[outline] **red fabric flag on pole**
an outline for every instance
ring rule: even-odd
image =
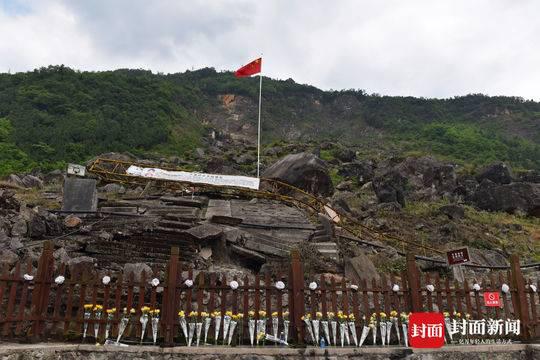
[[[236,71],[235,74],[236,77],[247,77],[261,72],[262,64],[262,58],[259,58],[243,66]]]

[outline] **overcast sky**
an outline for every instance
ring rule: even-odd
[[[372,93],[434,97],[448,97],[473,93],[513,95],[540,101],[540,0],[428,0],[424,1],[346,0],[322,1],[266,0],[249,1],[243,0],[155,0],[0,0],[0,72],[26,71],[51,64],[63,64],[80,70],[105,70],[121,68],[141,68],[168,73],[209,66],[222,70],[233,70],[264,53],[263,71],[267,76],[283,79],[292,78],[297,82],[311,84],[324,89],[360,88]]]

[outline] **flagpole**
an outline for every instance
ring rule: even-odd
[[[257,151],[257,178],[261,177],[260,176],[260,147],[261,125],[261,113],[262,91],[262,65],[261,67],[261,71],[259,75],[260,77],[260,89],[259,94],[258,115],[258,132]],[[262,62],[262,57],[261,60]]]

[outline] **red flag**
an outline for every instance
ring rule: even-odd
[[[255,60],[240,68],[235,72],[235,76],[238,77],[247,77],[261,72],[262,62],[262,58],[259,58]]]

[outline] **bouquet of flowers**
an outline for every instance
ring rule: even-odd
[[[334,314],[330,312],[327,312],[327,319],[321,321],[321,328],[322,326],[324,336],[326,340],[327,344],[331,345],[332,344],[330,336],[329,326],[329,322],[330,314],[332,314],[332,319],[334,315]]]
[[[99,322],[101,319],[103,312],[103,306],[101,305],[95,305],[95,307],[93,309],[96,322],[94,324],[94,333],[96,341],[96,343],[98,343],[98,339],[99,333],[100,324]]]
[[[369,333],[370,329],[374,328],[374,326],[371,322],[372,318],[370,318],[370,322],[368,325],[366,322],[366,318],[365,314],[362,318],[364,323],[362,330],[361,339],[360,337],[359,347],[361,347],[366,339]]]
[[[182,310],[178,312],[178,316],[181,329],[186,340],[186,344],[188,341],[188,335],[187,324],[185,316],[185,312]]]
[[[232,311],[226,311],[226,312],[223,319],[223,341],[225,344],[228,338],[228,335],[230,324],[232,317]]]
[[[243,318],[243,314],[241,313],[237,313],[239,314],[234,314],[231,316],[231,320],[229,328],[229,333],[228,340],[227,344],[230,345],[233,337],[234,331],[237,326],[238,322]]]
[[[350,314],[348,318],[348,324],[350,332],[354,342],[355,346],[358,346],[358,340],[356,330],[355,322],[355,318],[354,314]]]
[[[196,321],[196,338],[197,336],[196,346],[199,346],[201,338],[202,328],[204,323],[199,320],[202,318],[204,322],[204,319],[209,316],[208,315],[206,312],[200,312],[200,317],[198,317],[195,319],[199,321]]]
[[[330,323],[332,333],[333,345],[336,346],[337,346],[337,321],[335,320],[335,316],[334,312],[328,312],[327,314],[329,323]]]
[[[198,313],[194,311],[191,311],[188,316],[189,317],[188,328],[188,337],[187,346],[190,347],[192,343],[195,332],[197,317],[198,319]]]
[[[215,344],[216,346],[219,336],[222,319],[221,312],[219,311],[214,311],[210,316],[214,318],[215,326],[215,337],[214,335]]]
[[[147,306],[143,306],[141,309],[141,315],[139,319],[139,320],[141,324],[141,332],[140,343],[142,344],[146,330],[147,324],[149,320],[149,312],[151,308]]]
[[[248,320],[248,327],[251,345],[252,346],[254,345],[255,337],[255,326],[256,328],[255,312],[253,311],[249,311],[248,314],[249,319]]]
[[[112,320],[113,322],[116,311],[116,308],[106,309],[107,316],[107,320],[105,334],[105,339],[108,339],[112,325]]]
[[[257,321],[257,345],[259,344],[259,340],[263,339],[263,345],[264,343],[266,332],[266,311],[260,310],[259,313],[259,318]]]
[[[287,311],[282,313],[283,319],[283,331],[284,337],[283,342],[284,340],[286,344],[288,342],[289,324],[290,324],[289,317],[289,312]]]
[[[339,324],[340,333],[341,347],[343,347],[345,342],[348,340],[348,325],[347,323],[348,319],[348,315],[344,314],[342,311],[338,311],[337,316]]]
[[[208,332],[211,324],[212,318],[214,318],[213,312],[212,314],[210,314],[202,311],[201,316],[203,318],[204,336],[204,343],[207,344],[207,342]]]
[[[393,309],[390,313],[390,319],[391,323],[396,329],[398,344],[400,344],[400,332],[398,326],[398,312],[394,310]],[[389,345],[390,341],[390,336],[388,336],[387,342]]]
[[[274,338],[278,339],[279,327],[279,316],[278,312],[272,312],[271,315],[272,327],[272,331]]]
[[[402,324],[402,328],[404,337],[404,343],[407,348],[408,346],[408,332],[409,314],[402,312],[400,315],[400,319]]]
[[[380,328],[382,345],[384,346],[386,341],[387,331],[387,325],[388,327],[387,320],[387,316],[385,312],[380,312],[379,315],[380,319],[379,326]]]
[[[85,304],[84,307],[84,311],[83,334],[83,338],[82,336],[83,341],[85,340],[87,333],[88,325],[88,321],[91,317],[94,306],[93,304]]]
[[[377,314],[375,313],[373,313],[370,318],[369,322],[369,326],[372,330],[373,341],[373,345],[376,345],[377,331]]]
[[[312,320],[311,323],[313,327],[313,333],[316,341],[319,342],[320,340],[319,333],[320,335],[320,324],[322,317],[322,312],[316,312],[315,319]]]
[[[151,315],[152,335],[154,345],[156,345],[159,326],[160,316],[160,310],[158,309],[154,309],[149,311],[150,317]]]
[[[121,338],[127,326],[131,319],[135,314],[136,310],[132,308],[128,311],[128,310],[129,309],[125,308],[123,310],[122,317],[120,321],[118,334],[116,343],[119,344]]]
[[[314,336],[314,333],[311,324],[311,314],[308,313],[301,317],[301,320],[305,322],[307,328],[311,338],[312,342],[316,345],[317,345],[317,342]]]

